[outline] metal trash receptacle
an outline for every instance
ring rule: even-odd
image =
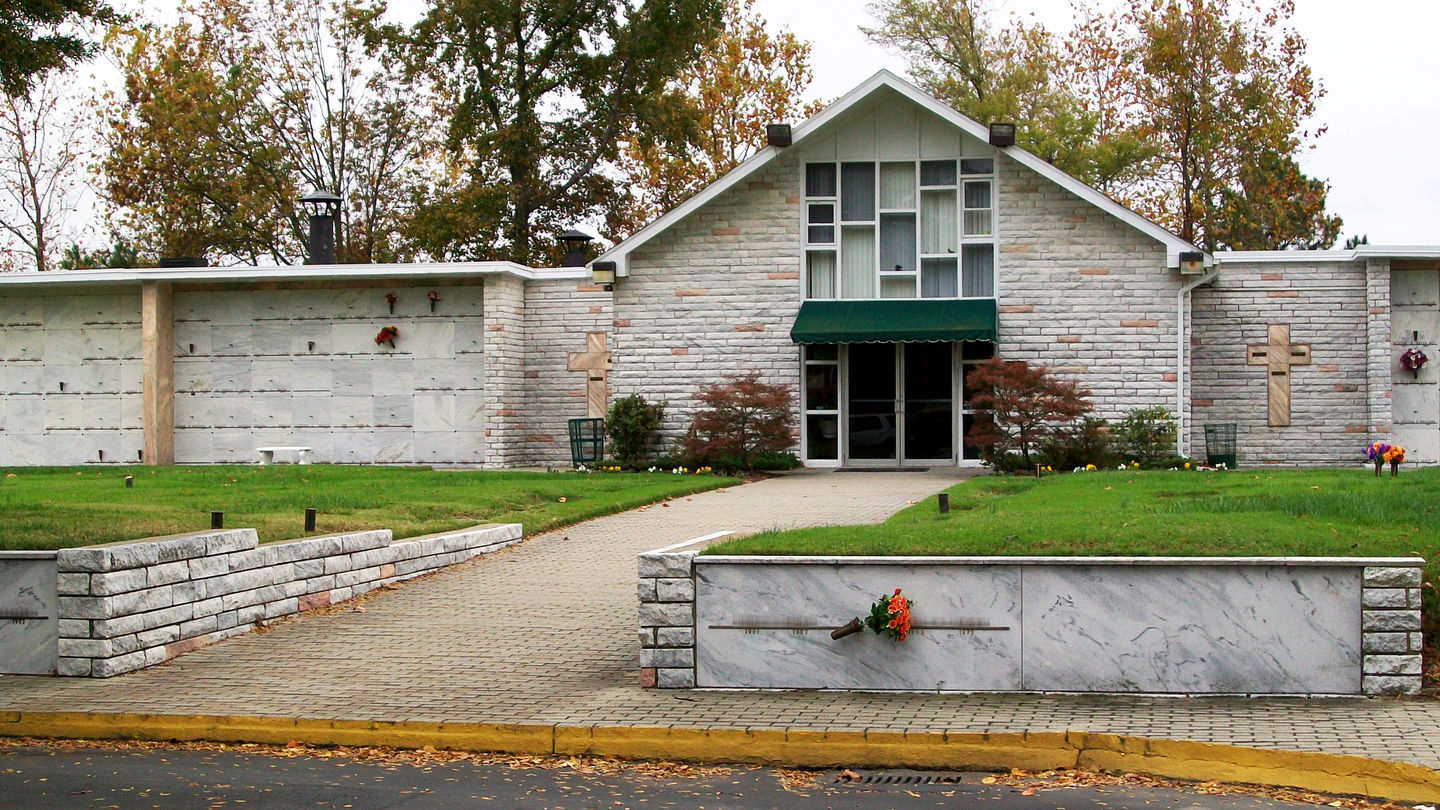
[[[572,460],[575,465],[592,465],[599,462],[604,456],[604,418],[576,418],[568,420],[568,428]]]
[[[1237,425],[1231,422],[1205,426],[1205,438],[1207,465],[1211,467],[1217,467],[1223,464],[1228,469],[1237,469],[1237,454],[1236,445]]]

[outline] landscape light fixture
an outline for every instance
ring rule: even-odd
[[[1009,147],[1015,145],[1016,125],[1012,123],[993,122],[989,126],[989,132],[988,141],[990,145],[998,147]]]

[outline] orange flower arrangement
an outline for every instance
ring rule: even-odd
[[[881,596],[872,606],[870,615],[864,622],[877,634],[888,634],[898,642],[906,641],[911,627],[911,618],[910,609],[914,602],[903,597],[900,588],[896,588],[891,596]]]

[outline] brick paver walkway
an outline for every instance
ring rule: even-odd
[[[723,529],[746,531],[832,523],[875,522],[954,481],[953,473],[801,473],[694,496],[571,527],[374,596],[358,607],[308,616],[188,654],[157,668],[105,681],[0,676],[0,710],[263,715],[330,719],[495,722],[535,724],[974,732],[1083,731],[1370,756],[1440,767],[1440,703],[1435,700],[1179,698],[1035,695],[917,695],[814,692],[660,691],[637,688],[636,554]]]

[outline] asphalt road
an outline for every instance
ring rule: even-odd
[[[884,808],[983,807],[987,810],[1266,810],[1301,806],[1247,796],[1198,794],[1188,790],[1138,787],[1039,789],[1026,796],[1022,787],[982,784],[983,774],[943,774],[957,782],[927,784],[915,781],[931,774],[889,773],[910,780],[892,784],[837,783],[835,772],[818,774],[813,782],[787,788],[773,769],[736,767],[679,775],[655,769],[532,767],[462,761],[421,765],[353,760],[342,756],[278,756],[235,750],[119,750],[0,746],[0,808],[43,810],[54,808],[189,808],[251,810],[314,808],[353,810],[456,808],[692,808],[711,810],[750,808]]]

